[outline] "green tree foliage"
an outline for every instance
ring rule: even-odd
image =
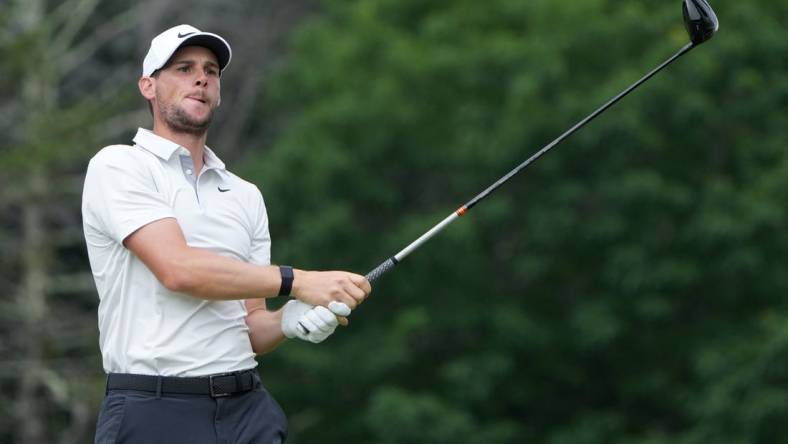
[[[173,0],[16,0],[0,2],[0,186],[0,293],[0,387],[5,396],[0,406],[0,443],[63,444],[91,442],[106,379],[99,354],[96,315],[98,299],[90,270],[81,228],[80,205],[83,178],[89,158],[104,145],[129,143],[137,126],[150,127],[150,114],[136,87],[142,61],[153,35],[174,24],[187,23],[225,35],[245,58],[233,60],[232,70],[222,80],[233,87],[223,95],[225,106],[234,110],[227,120],[217,119],[212,127],[210,143],[221,147],[221,155],[230,165],[246,143],[237,143],[249,123],[259,78],[279,55],[279,40],[310,10],[305,0],[236,1],[229,4],[212,0],[191,1],[188,8]]]
[[[712,1],[721,22],[720,35],[692,52],[544,158],[383,278],[368,301],[352,317],[351,326],[319,347],[293,343],[261,361],[264,379],[290,414],[293,442],[570,443],[735,443],[780,442],[788,414],[788,322],[786,277],[788,166],[784,123],[788,93],[786,34],[778,21],[788,13],[785,1]],[[270,83],[261,115],[281,128],[272,148],[248,163],[247,172],[262,187],[270,211],[275,261],[307,268],[351,268],[363,273],[407,244],[462,203],[687,42],[678,1],[458,1],[366,0],[325,2],[323,14],[300,30],[287,63]]]
[[[0,409],[0,443],[84,442],[90,439],[95,418],[92,411],[101,399],[104,376],[96,364],[95,288],[88,273],[80,227],[79,199],[86,160],[101,142],[123,130],[108,117],[122,111],[129,96],[108,81],[111,70],[99,63],[85,63],[107,40],[128,29],[128,23],[109,21],[110,29],[90,19],[96,14],[116,14],[92,1],[49,2],[42,0],[5,2],[0,9],[0,117],[0,185],[4,189],[0,197],[0,245],[5,253],[0,261],[0,332],[3,336],[0,365],[0,387],[6,395]],[[96,72],[102,72],[105,82],[96,81]]]

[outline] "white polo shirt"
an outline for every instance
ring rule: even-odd
[[[167,290],[138,258],[122,244],[126,237],[145,225],[164,218],[176,218],[189,245],[242,261],[264,265],[270,263],[270,243],[267,215],[262,195],[256,186],[227,171],[219,158],[206,146],[203,171],[194,173],[191,157],[186,149],[145,129],[139,129],[134,139],[135,146],[119,145],[105,147],[90,160],[84,186],[82,208],[83,226],[92,270],[100,299],[98,317],[103,365],[106,372],[178,376],[197,376],[254,368],[256,364],[244,318],[247,314],[243,301],[210,301]]]

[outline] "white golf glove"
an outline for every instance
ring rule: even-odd
[[[334,332],[339,323],[335,314],[330,310],[321,306],[313,306],[294,299],[287,302],[283,309],[281,328],[286,337],[291,338],[296,337],[300,339],[314,343],[319,343],[323,341]],[[347,308],[349,309],[345,304],[341,304]]]
[[[331,301],[328,306],[329,310],[335,314],[335,315],[340,316],[346,317],[351,314],[351,310],[348,305],[344,303],[336,301]]]

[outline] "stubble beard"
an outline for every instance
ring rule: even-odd
[[[183,133],[199,136],[204,135],[207,131],[213,118],[214,113],[214,109],[211,109],[207,116],[202,119],[196,119],[191,116],[180,107],[174,104],[163,104],[159,101],[158,110],[164,123],[173,131]]]

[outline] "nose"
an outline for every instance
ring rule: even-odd
[[[201,71],[197,74],[195,81],[195,85],[204,87],[207,86],[208,80],[207,74]]]

